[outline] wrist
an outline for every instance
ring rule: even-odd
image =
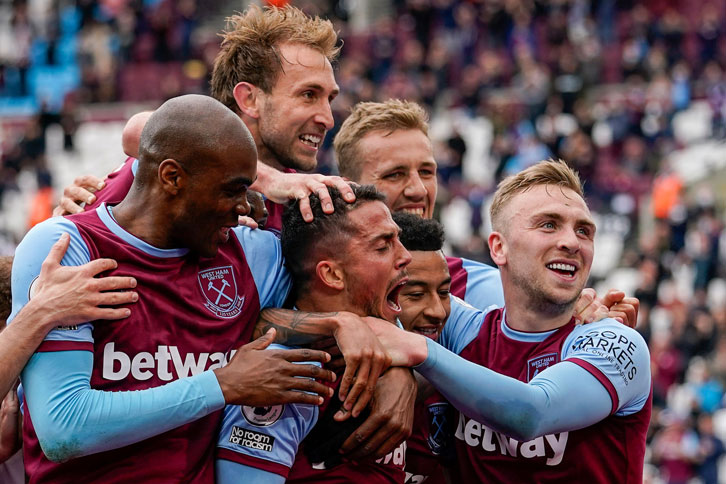
[[[411,359],[411,366],[416,367],[425,363],[429,356],[429,344],[436,344],[431,340],[422,335],[414,334],[415,339],[413,339],[409,355]]]
[[[57,326],[62,325],[57,319],[53,311],[42,301],[37,298],[29,300],[16,317],[14,322],[20,323],[25,327],[25,331],[29,331],[40,332],[44,335]]]
[[[250,189],[257,191],[266,195],[266,190],[272,177],[277,170],[259,161],[258,160],[257,167],[257,177],[253,184],[250,187]]]

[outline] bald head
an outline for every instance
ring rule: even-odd
[[[188,173],[195,173],[205,168],[223,152],[231,151],[256,159],[256,149],[253,138],[240,118],[218,101],[208,96],[196,95],[185,95],[168,100],[150,116],[142,131],[139,148],[139,169],[137,173],[137,180],[142,183],[156,175],[156,170],[161,162],[167,159],[176,160]]]

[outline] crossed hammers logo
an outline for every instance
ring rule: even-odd
[[[217,297],[214,304],[219,306],[219,300],[223,297],[233,304],[234,300],[223,292],[226,288],[226,287],[231,285],[224,279],[222,279],[222,284],[221,288],[217,288],[213,283],[213,281],[209,281],[208,285],[207,290],[212,290],[212,289],[218,293]]]

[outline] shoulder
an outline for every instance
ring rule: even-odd
[[[457,353],[461,351],[477,337],[488,315],[499,308],[495,306],[491,306],[482,311],[475,308],[458,297],[451,295],[451,311],[443,330],[440,339],[440,344],[451,351]]]
[[[244,226],[238,226],[231,230],[235,235],[245,251],[252,250],[263,250],[273,252],[281,251],[279,239],[272,233],[266,230],[254,229]]]

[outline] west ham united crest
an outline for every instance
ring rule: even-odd
[[[528,360],[527,365],[527,383],[533,378],[540,372],[552,365],[558,362],[558,353],[550,353],[548,354],[544,354]]]
[[[232,266],[225,266],[205,270],[198,273],[198,279],[202,293],[207,301],[204,304],[207,309],[219,317],[227,319],[235,317],[240,314],[245,298],[238,295],[236,281]]]

